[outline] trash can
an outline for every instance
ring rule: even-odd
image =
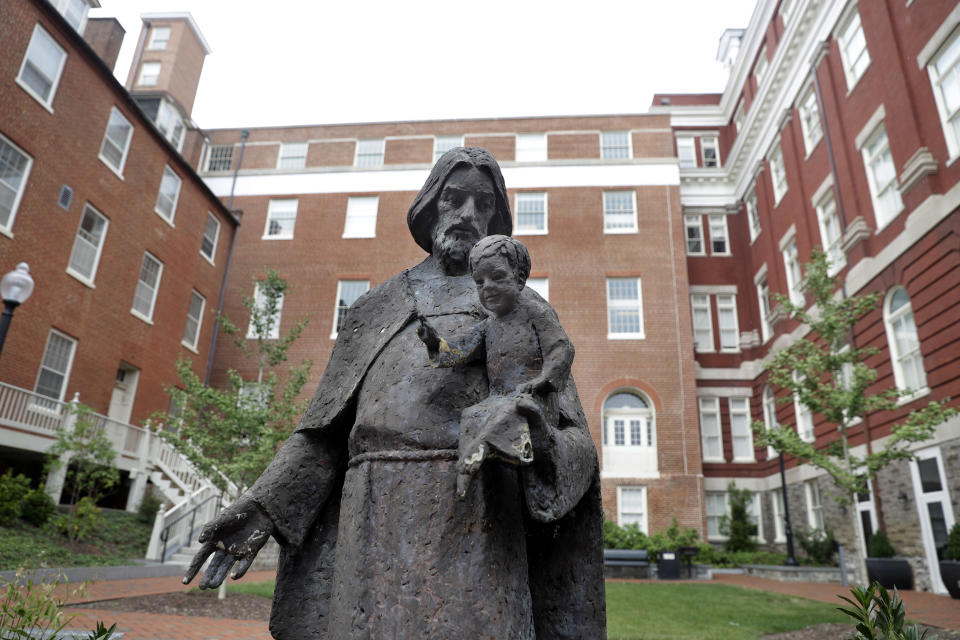
[[[659,579],[670,580],[675,579],[679,579],[680,575],[680,561],[675,551],[664,551],[659,554],[659,559],[657,565]]]

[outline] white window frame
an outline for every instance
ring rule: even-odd
[[[606,277],[607,327],[608,331],[607,339],[645,339],[644,327],[642,283],[640,277],[616,278]],[[631,311],[636,311],[639,323],[639,332],[614,332],[612,324],[613,312],[618,310]],[[632,280],[636,281],[637,297],[636,302],[629,300],[619,300],[611,301],[610,294],[610,286],[612,282]]]
[[[859,13],[856,9],[856,3],[851,3],[852,9],[848,15],[843,18],[836,33],[836,37],[847,87],[848,96],[869,68],[871,60]],[[858,32],[862,43],[862,50],[851,50],[856,44]],[[863,65],[858,71],[857,66],[863,61]]]
[[[770,175],[772,188],[774,196],[774,206],[777,206],[781,202],[789,187],[786,174],[781,143],[777,141],[773,152],[769,157]]]
[[[519,192],[515,194],[515,222],[513,230],[513,235],[544,235],[548,233],[548,197],[546,192]],[[541,224],[536,226],[525,226],[520,224],[521,204],[522,203],[540,203],[542,206],[542,211]],[[535,213],[527,211],[526,213]]]
[[[708,217],[708,227],[710,234],[710,252],[712,256],[731,256],[731,251],[727,223],[727,216],[724,214],[710,214]],[[723,250],[718,252],[715,248],[715,244],[718,240],[723,242]]]
[[[349,196],[347,201],[342,238],[375,238],[379,204],[379,196]]]
[[[804,489],[807,523],[811,530],[821,531],[825,531],[825,523],[823,509],[822,494],[815,478],[804,481]]]
[[[617,486],[617,521],[619,526],[623,526],[631,522],[637,522],[633,519],[627,520],[624,516],[635,515],[637,512],[629,511],[624,511],[624,493],[639,492],[644,511],[640,514],[638,526],[639,530],[646,534],[649,532],[648,502],[646,486],[639,485],[637,486]]]
[[[777,419],[776,404],[776,396],[771,385],[766,384],[762,392],[762,405],[764,425],[767,432],[775,429],[779,429],[779,424]],[[773,447],[768,445],[767,448],[767,461],[771,460],[779,454]]]
[[[545,301],[549,301],[549,277],[529,277],[526,282],[526,286],[534,291],[542,297]]]
[[[515,141],[515,162],[545,162],[548,158],[548,145],[546,133],[517,133]]]
[[[902,212],[904,207],[900,193],[896,168],[885,127],[881,119],[866,137],[859,136],[857,141],[862,140],[861,151],[875,216],[877,231],[882,230]],[[876,174],[882,165],[886,165],[890,174],[890,179],[881,185]],[[893,203],[892,207],[887,205]]]
[[[729,508],[729,502],[727,492],[723,491],[706,491],[704,507],[706,526],[706,534],[708,540],[724,540],[727,538],[721,532],[721,526],[722,518],[727,515]],[[722,511],[716,507],[722,503]],[[715,523],[715,527],[711,528],[711,523]],[[715,532],[710,530],[715,528]]]
[[[698,353],[711,353],[715,352],[712,315],[711,295],[703,293],[691,293],[691,309],[694,338],[694,350]]]
[[[602,131],[600,135],[601,159],[614,160],[624,160],[633,158],[632,143],[630,131]],[[619,136],[623,136],[624,144],[620,144]]]
[[[109,219],[87,202],[81,215],[70,256],[68,260],[67,273],[89,286],[93,287],[106,236],[109,228]],[[74,268],[73,263],[74,255],[77,250],[78,243],[85,243],[90,246],[94,244],[86,237],[81,235],[82,226],[88,212],[103,221],[103,225],[98,244],[94,248],[94,255],[89,274],[84,274]]]
[[[268,208],[262,240],[289,240],[293,239],[294,235],[298,210],[298,198],[281,198],[279,199],[271,199],[268,204]],[[291,229],[287,232],[283,232],[283,228],[282,223],[279,227],[281,232],[270,234],[270,226],[274,215],[277,214],[288,216],[289,212],[284,208],[289,206],[292,203],[293,214],[291,220]],[[282,220],[288,219],[285,217]]]
[[[677,156],[680,170],[697,168],[697,158],[695,137],[691,135],[676,135]]]
[[[89,7],[88,0],[50,0],[50,2],[71,26],[82,36],[85,29]],[[71,8],[79,8],[80,14],[71,16],[70,12]]]
[[[757,295],[761,325],[761,332],[762,342],[765,343],[773,336],[773,328],[771,322],[772,312],[769,285],[765,275],[756,281]]]
[[[202,323],[206,300],[204,296],[195,290],[192,290],[190,301],[188,304],[184,334],[181,344],[188,349],[196,353],[202,327]],[[199,312],[195,318],[191,314],[192,303],[196,299],[200,299],[200,307]],[[192,340],[188,340],[188,331],[192,319],[195,323],[195,328]]]
[[[733,121],[737,131],[737,135],[741,135],[743,132],[743,128],[745,124],[746,116],[744,99],[741,99],[738,104],[733,116]]]
[[[728,406],[730,417],[730,424],[734,463],[756,462],[751,425],[751,415],[748,397],[728,397]],[[747,455],[738,455],[738,442],[746,449]]]
[[[756,526],[756,533],[752,537],[762,544],[766,541],[764,529],[762,513],[761,494],[757,491],[750,492],[750,498],[746,504],[747,517],[749,522]]]
[[[164,98],[160,102],[155,123],[157,128],[171,144],[179,151],[182,149],[184,138],[185,126],[177,108],[173,106],[171,102]]]
[[[815,205],[822,246],[830,261],[828,275],[835,275],[846,266],[846,257],[843,247],[843,235],[840,226],[840,221],[833,189],[831,187],[823,194]]]
[[[805,303],[805,297],[802,288],[802,268],[800,262],[795,236],[783,244],[782,252],[789,298],[796,306],[803,306]]]
[[[134,127],[119,110],[115,106],[112,107],[101,145],[98,158],[119,177],[123,180],[123,171],[131,144],[134,131]],[[116,118],[126,124],[127,132],[122,149],[108,135],[112,123]],[[103,150],[108,143],[119,150],[121,153],[121,158],[118,166],[114,166],[108,158],[104,155]]]
[[[5,136],[0,133],[0,159],[3,156],[4,146],[9,147],[12,153],[20,156],[25,160],[19,182],[15,187],[5,181],[3,177],[0,177],[0,186],[9,189],[14,192],[14,195],[6,224],[0,223],[0,234],[6,235],[12,238],[12,229],[19,207],[21,200],[26,188],[33,162],[33,158]]]
[[[778,487],[770,491],[771,499],[771,509],[774,526],[774,543],[783,543],[786,541],[785,530],[785,509],[784,509],[782,488]]]
[[[751,245],[755,240],[762,232],[762,227],[759,217],[759,213],[755,188],[751,188],[744,199],[744,203],[748,219],[748,227]]]
[[[252,314],[248,324],[247,339],[256,339],[259,337],[266,340],[274,340],[279,339],[280,333],[280,326],[282,318],[282,312],[285,295],[281,294],[277,300],[277,308],[275,316],[270,319],[270,323],[266,335],[262,336],[258,336],[255,325],[252,320]],[[265,302],[265,297],[262,291],[262,284],[258,281],[255,285],[253,297],[253,306],[257,309],[262,309]]]
[[[281,143],[278,155],[277,169],[298,169],[306,167],[306,161],[309,148],[308,142],[291,142]]]
[[[718,397],[710,396],[698,396],[699,419],[700,418],[703,457],[702,462],[726,462],[723,446],[722,425],[720,411],[720,401]],[[715,431],[709,433],[705,425],[704,417],[710,415],[714,416],[716,427]],[[720,455],[709,455],[711,447],[708,445],[715,440]]]
[[[141,263],[141,267],[138,273],[137,285],[131,310],[131,314],[149,324],[153,324],[152,318],[155,311],[157,295],[162,278],[163,267],[163,263],[149,252],[145,252]],[[136,290],[140,288],[140,284],[148,285],[140,279],[143,269],[143,265],[149,260],[153,262],[157,265],[157,275],[155,284],[152,286],[149,309],[149,313],[144,313],[136,309]]]
[[[221,224],[218,218],[212,212],[208,211],[208,214],[201,240],[200,254],[211,264],[215,264],[216,249],[217,249]],[[213,237],[210,241],[211,245],[211,250],[209,255],[203,251],[203,241],[207,238],[211,220],[216,224],[215,229],[213,233]]]
[[[823,136],[822,123],[816,94],[812,85],[810,85],[802,96],[798,103],[798,111],[805,148],[806,156],[810,156]]]
[[[912,308],[912,300],[904,286],[895,286],[888,291],[884,299],[883,310],[884,324],[887,336],[890,358],[893,369],[896,387],[902,391],[909,391],[910,395],[900,398],[900,404],[904,403],[928,392],[927,382],[921,345]],[[916,343],[916,348],[907,353],[901,353],[902,349],[897,339],[898,323],[902,324],[901,335],[908,331],[912,333],[911,339]],[[908,386],[904,366],[908,363],[916,367],[918,380],[921,384],[916,388]],[[891,312],[891,304],[896,293],[901,290],[907,293],[908,303]]]
[[[769,68],[769,61],[767,55],[766,45],[764,45],[758,54],[754,67],[753,73],[756,79],[757,89],[759,91],[761,85],[766,75]]]
[[[948,108],[945,98],[944,80],[949,77],[955,84],[960,85],[960,29],[954,25],[953,32],[942,40],[939,44],[937,52],[930,58],[926,65],[949,154],[948,165],[955,161],[960,155],[960,104],[956,105],[951,113]],[[943,72],[938,68],[944,66]],[[948,52],[953,57],[947,57]]]
[[[17,77],[16,83],[43,106],[48,112],[53,113],[53,103],[67,58],[67,52],[38,22],[34,28],[30,41],[25,51]],[[38,93],[22,78],[30,57],[30,52],[37,38],[45,39],[58,50],[61,55],[54,77],[50,78],[40,72],[39,68],[34,63],[30,63],[37,73],[50,82],[49,95],[45,98]]]
[[[232,168],[233,162],[233,158],[234,144],[230,143],[224,144],[211,144],[207,151],[205,170],[208,172],[219,172],[228,171]],[[219,168],[215,169],[211,168],[216,152],[222,149],[229,149],[229,161],[226,168]],[[226,158],[222,157],[216,157],[217,163],[221,163]]]
[[[463,146],[463,136],[451,135],[434,137],[433,157],[433,162],[436,163],[442,155],[452,148],[461,147]]]
[[[740,351],[739,334],[739,327],[736,294],[730,293],[716,293],[716,300],[719,344],[721,353],[736,353]],[[728,317],[732,319],[732,326],[728,327],[724,326],[724,312],[728,312]]]
[[[170,166],[166,165],[162,174],[154,210],[161,218],[172,226],[174,226],[174,219],[180,191],[182,184],[182,180]],[[169,181],[170,184],[175,184],[172,194],[164,193],[164,184]],[[165,197],[170,203],[170,210],[166,213],[162,208],[162,204]]]
[[[602,197],[603,206],[604,234],[633,234],[638,232],[636,190],[612,190],[610,191],[604,191]],[[622,212],[613,212],[608,205],[608,199],[615,195],[619,196],[625,194],[630,194],[631,218],[632,226],[628,227],[609,227],[612,221],[608,218],[608,214],[613,215],[622,216]]]
[[[147,46],[147,50],[165,50],[168,45],[171,32],[171,26],[153,26],[150,31],[150,38]],[[158,34],[165,34],[162,38],[158,37]]]
[[[136,85],[141,86],[150,87],[157,86],[159,80],[159,76],[162,70],[162,63],[158,61],[142,61]],[[150,72],[148,75],[148,68]]]
[[[718,137],[715,133],[711,135],[704,135],[700,136],[700,166],[704,168],[711,168],[718,169],[722,167],[721,163]],[[711,161],[707,158],[707,152],[708,148],[712,149],[714,154],[714,165],[707,164]]]
[[[794,407],[797,432],[798,436],[802,441],[811,443],[816,440],[814,416],[810,408],[801,402],[798,393],[792,393]],[[795,382],[799,382],[804,379],[798,372],[794,371],[792,375]]]
[[[382,167],[384,163],[385,149],[385,138],[375,138],[373,139],[358,139],[355,146],[355,152],[354,167]]]
[[[48,369],[59,375],[63,376],[59,397],[54,400],[62,402],[65,396],[76,352],[77,340],[53,328],[51,328],[48,334],[44,350],[34,387],[34,393],[37,393],[44,398],[52,398],[46,394],[40,393],[37,390],[41,375],[44,368]],[[43,364],[46,359],[47,351],[50,348],[51,336],[55,335],[59,338],[67,341],[70,345],[70,351],[67,360],[67,366],[63,372],[57,371]],[[59,410],[53,406],[49,408],[55,411]]]
[[[367,287],[355,300],[347,305],[343,310],[347,310],[360,297],[370,290],[370,284],[369,280],[353,279],[338,280],[337,286],[336,297],[334,303],[332,329],[330,338],[335,339],[339,333],[338,320],[341,308],[339,302],[341,298],[343,284],[346,282],[353,283],[362,283]]]
[[[685,235],[687,255],[694,256],[703,256],[707,255],[706,248],[706,243],[703,232],[702,221],[702,216],[698,214],[689,214],[684,215]],[[700,242],[700,251],[691,251],[691,240]],[[697,239],[692,239],[688,233],[691,229],[695,229],[697,233]]]

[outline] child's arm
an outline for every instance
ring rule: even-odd
[[[479,323],[470,330],[459,336],[452,344],[439,335],[435,328],[431,325],[425,317],[421,316],[418,319],[420,323],[416,333],[427,348],[429,359],[433,367],[452,367],[468,363],[476,359],[482,354],[485,334],[486,320]]]
[[[569,376],[574,356],[574,348],[561,326],[553,310],[545,305],[536,305],[529,309],[530,317],[539,342],[543,364],[541,373],[534,378],[518,386],[517,391],[523,393],[545,393],[562,391]]]

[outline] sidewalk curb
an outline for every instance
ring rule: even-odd
[[[79,567],[32,569],[25,572],[23,578],[39,582],[50,582],[59,576],[64,577],[71,582],[123,580],[174,576],[182,575],[186,569],[184,565],[166,563],[159,564],[116,566]],[[0,571],[0,583],[10,583],[16,576],[16,571]]]

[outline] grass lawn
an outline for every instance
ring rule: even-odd
[[[848,618],[836,610],[835,606],[806,599],[718,584],[660,584],[607,582],[608,640],[675,640],[679,639],[712,640],[745,640],[758,638],[763,635],[793,630],[826,622],[849,622]],[[229,584],[228,593],[245,593],[269,597],[273,596],[273,581]]]

